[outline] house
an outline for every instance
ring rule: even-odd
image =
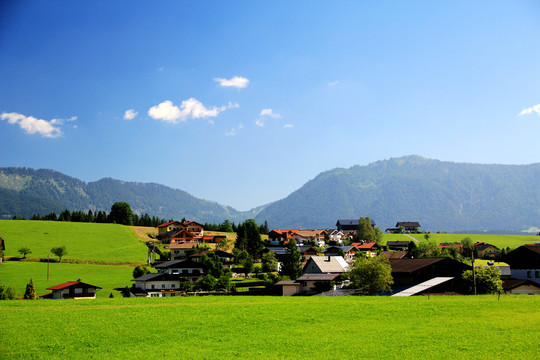
[[[293,231],[292,237],[299,243],[315,243],[316,246],[321,247],[325,246],[326,242],[330,238],[326,230],[319,230],[315,229],[311,230],[305,229],[301,229]]]
[[[377,256],[377,253],[380,248],[378,244],[374,242],[360,242],[358,243],[352,243],[351,245],[356,247],[358,251],[363,253],[367,257],[373,257]]]
[[[162,237],[167,233],[177,230],[184,230],[189,232],[197,236],[203,236],[203,225],[192,221],[181,222],[177,221],[170,221],[165,223],[164,223],[157,226],[158,230],[158,237]]]
[[[318,256],[314,257],[310,257],[305,265],[303,269],[304,274],[340,274],[347,271],[349,267],[349,265],[342,256]]]
[[[271,245],[280,245],[287,244],[293,236],[295,232],[295,230],[273,230],[268,233],[268,239]]]
[[[444,249],[451,250],[452,248],[456,248],[460,254],[463,252],[463,244],[455,242],[453,243],[441,243],[437,246],[441,249],[444,250]]]
[[[335,229],[333,230],[327,230],[328,235],[329,233],[329,237],[328,239],[329,243],[341,244],[342,242],[342,238],[343,238],[345,234],[344,232],[340,230]]]
[[[394,280],[394,288],[397,289],[401,287],[408,287],[419,284],[436,277],[451,277],[456,278],[456,286],[461,278],[462,273],[467,270],[472,270],[472,267],[450,258],[420,258],[418,259],[391,259],[390,263],[392,270],[392,276]]]
[[[336,226],[337,230],[342,231],[357,231],[359,227],[360,223],[359,219],[341,219],[337,221]],[[371,220],[371,224],[374,228],[376,225],[373,220]]]
[[[299,246],[298,249],[300,252],[302,256],[302,260],[305,261],[310,257],[315,256],[319,256],[320,253],[319,252],[315,247],[307,246]]]
[[[408,221],[406,222],[397,222],[395,227],[401,229],[402,229],[406,232],[413,233],[418,233],[421,226],[418,222],[412,222]]]
[[[505,294],[519,294],[536,295],[540,295],[540,284],[534,282],[530,280],[509,279],[502,282],[503,290]]]
[[[187,256],[188,251],[190,251],[198,246],[198,243],[190,242],[182,243],[178,243],[174,242],[176,243],[171,243],[169,247],[171,260],[185,259]]]
[[[408,250],[409,245],[409,241],[387,241],[386,246],[387,244],[388,249],[391,250],[403,251]]]
[[[501,260],[510,265],[511,275],[512,279],[528,280],[532,281],[540,285],[540,243],[530,244],[523,245],[508,253],[508,254]]]
[[[97,290],[102,288],[101,287],[82,282],[79,278],[77,281],[70,281],[57,285],[47,288],[47,290],[51,290],[53,292],[39,296],[43,298],[58,299],[95,299]]]
[[[335,284],[340,281],[341,274],[324,274],[321,273],[317,274],[305,274],[295,280],[285,280],[277,283],[274,285],[281,287],[283,296],[300,295],[311,295],[325,291],[334,288]]]
[[[135,282],[130,289],[130,297],[157,297],[178,296],[182,294],[181,283],[186,280],[178,274],[160,273],[148,273],[140,277],[130,280]]]
[[[184,259],[182,260],[173,260],[160,264],[154,266],[154,268],[158,270],[159,273],[166,273],[172,275],[179,275],[185,280],[194,282],[200,279],[204,276],[204,270],[201,264],[190,259]]]
[[[500,253],[500,251],[496,246],[482,242],[474,242],[473,246],[477,253],[477,257],[480,258],[493,258],[497,257]]]
[[[345,260],[350,261],[352,261],[359,250],[353,245],[343,245],[339,246],[330,246],[326,248],[323,252],[325,256],[332,256],[330,257],[339,256],[343,256]]]

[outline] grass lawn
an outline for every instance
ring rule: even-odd
[[[8,261],[0,265],[0,283],[15,289],[18,297],[23,297],[28,282],[32,277],[38,295],[42,295],[51,291],[45,288],[69,281],[74,281],[79,278],[83,281],[103,288],[97,291],[97,298],[107,298],[112,291],[115,296],[121,296],[119,292],[113,291],[113,288],[131,286],[132,275],[134,266],[81,264],[51,263],[49,269],[49,280],[47,283],[47,263],[19,261]]]
[[[430,233],[430,240],[433,240],[438,243],[449,242],[461,242],[464,238],[469,237],[474,242],[485,242],[496,246],[500,249],[508,247],[514,249],[522,245],[540,242],[540,236],[524,235],[502,235],[480,234],[442,234]],[[410,241],[409,237],[403,234],[384,234],[383,241]],[[424,240],[424,234],[410,234],[411,236],[420,241]]]
[[[123,358],[138,359],[171,358],[196,359],[418,359],[538,359],[540,355],[540,296],[502,296],[499,302],[496,296],[417,297],[405,298],[377,297],[345,297],[337,298],[315,297],[214,297],[70,300],[12,301],[0,301],[0,345],[3,359],[40,358]]]
[[[28,247],[33,252],[27,257],[36,258],[45,258],[49,255],[55,258],[50,252],[51,248],[58,246],[66,246],[67,254],[64,258],[82,260],[114,262],[145,262],[147,257],[147,247],[137,237],[129,227],[121,225],[111,224],[79,223],[47,221],[32,221],[0,220],[0,235],[5,241],[5,256],[19,256],[18,249],[24,246]]]

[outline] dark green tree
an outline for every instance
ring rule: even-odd
[[[357,259],[352,267],[349,271],[349,277],[352,287],[362,289],[371,295],[382,292],[390,291],[393,280],[391,273],[390,261],[386,258],[378,256],[379,257],[367,258],[361,258]]]
[[[66,247],[65,246],[61,246],[57,247],[53,247],[50,252],[59,258],[59,261],[60,263],[63,256],[67,255]]]
[[[218,280],[208,273],[207,275],[197,282],[196,286],[201,289],[207,291],[211,291],[215,290]]]
[[[110,222],[113,222],[117,224],[128,225],[133,225],[133,213],[131,208],[129,204],[125,202],[117,202],[112,205],[110,214],[109,215]]]
[[[20,248],[19,247],[18,251],[23,257],[24,260],[27,257],[25,256],[32,253],[32,252],[29,247],[24,246]]]
[[[463,245],[463,256],[465,257],[469,257],[469,259],[472,255],[474,247],[472,239],[471,239],[468,237],[465,238],[461,240],[461,244]]]
[[[269,251],[265,253],[264,253],[261,258],[262,262],[262,271],[265,272],[273,272],[277,271],[278,263],[278,262],[273,251]]]
[[[4,287],[1,283],[0,286],[0,300],[13,300],[16,298],[15,291],[13,288],[9,287]]]
[[[290,279],[297,279],[300,275],[301,277],[302,271],[301,254],[296,244],[295,239],[291,239],[289,243],[286,246],[286,255],[285,255],[282,269],[282,273],[290,277]]]
[[[32,278],[31,278],[29,283],[27,284],[25,293],[23,298],[26,299],[32,300],[36,300],[38,298],[36,293],[34,284]]]
[[[143,265],[139,265],[135,267],[133,271],[133,278],[135,279],[140,277],[151,272],[151,269],[147,266]]]
[[[248,255],[244,261],[244,265],[243,263],[245,277],[247,278],[250,272],[251,273],[253,271],[254,267],[254,261],[252,256],[250,255]]]
[[[373,226],[370,217],[364,217],[366,218],[361,217],[359,220],[359,226],[354,238],[354,242],[364,241],[371,242],[375,242],[379,245],[382,245],[383,234],[381,230],[377,227]]]

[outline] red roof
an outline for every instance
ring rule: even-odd
[[[49,290],[61,290],[76,285],[85,285],[89,287],[92,287],[100,289],[102,288],[97,286],[92,285],[79,281],[69,281],[64,283],[47,288]]]
[[[166,227],[174,223],[180,223],[177,221],[171,221],[164,223],[157,226],[157,228]]]
[[[366,242],[364,243],[352,243],[351,245],[355,246],[357,249],[362,250],[367,249],[371,249],[378,244],[375,243],[377,242]]]

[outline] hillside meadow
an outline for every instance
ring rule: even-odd
[[[430,239],[438,243],[457,242],[461,242],[464,238],[468,237],[474,242],[485,242],[496,246],[500,249],[509,247],[510,249],[514,249],[522,245],[540,242],[540,236],[528,235],[504,235],[482,234],[444,234],[430,233]],[[391,241],[411,241],[410,237],[404,234],[384,234],[383,238],[384,242]],[[424,234],[408,234],[419,241],[424,241]]]
[[[0,316],[4,326],[0,327],[0,345],[3,359],[40,358],[127,358],[138,359],[171,358],[194,359],[355,359],[365,358],[492,359],[538,359],[540,355],[540,296],[501,296],[500,301],[494,296],[419,297],[405,298],[377,297],[241,297],[213,297],[75,300],[0,301]]]
[[[6,247],[5,256],[19,256],[18,249],[24,246],[28,247],[33,252],[27,257],[36,258],[45,258],[49,255],[54,258],[50,252],[51,248],[58,246],[65,246],[68,254],[62,259],[68,259],[117,263],[141,263],[146,261],[148,249],[129,227],[121,225],[113,224],[80,223],[48,221],[6,220],[0,220],[0,235],[5,241]]]

